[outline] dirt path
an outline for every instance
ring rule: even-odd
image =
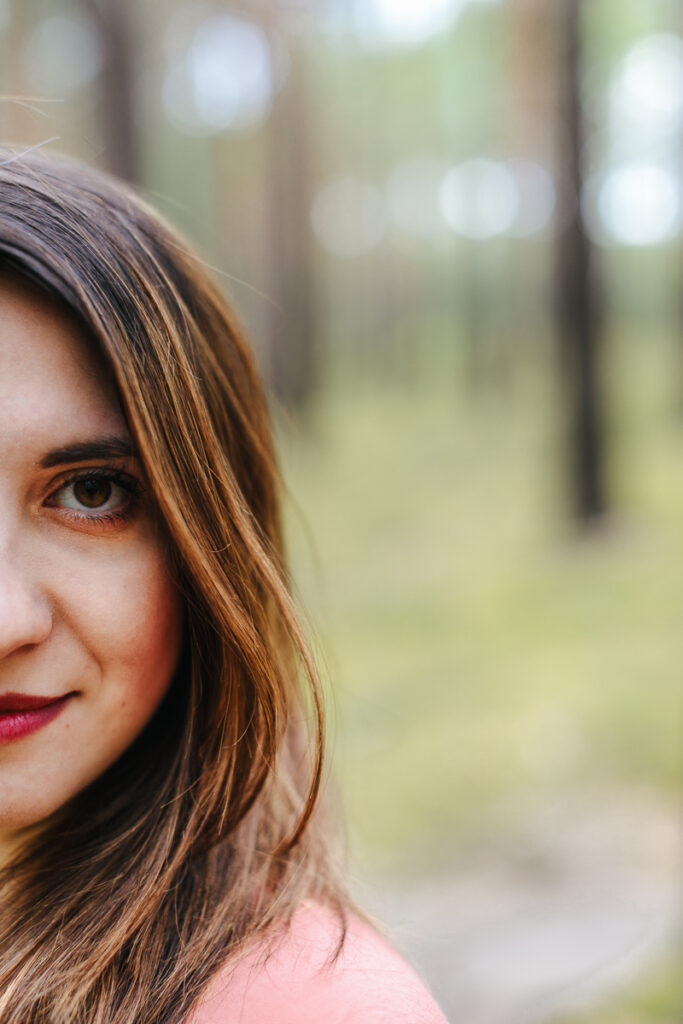
[[[360,899],[389,925],[397,942],[419,968],[453,1024],[545,1024],[561,1013],[589,1005],[635,976],[680,935],[683,918],[683,839],[679,811],[636,794],[561,802],[529,817],[507,833],[505,841],[460,859],[447,874],[400,885],[363,886]]]

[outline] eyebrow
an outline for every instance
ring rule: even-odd
[[[40,458],[38,465],[42,468],[50,468],[67,463],[72,463],[103,459],[135,457],[137,453],[130,438],[123,436],[111,436],[75,443],[49,451]]]

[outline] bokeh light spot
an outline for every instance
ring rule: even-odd
[[[683,39],[671,33],[661,33],[644,38],[632,47],[622,61],[613,84],[616,102],[623,111],[633,117],[653,117],[667,121],[675,121],[683,110]]]
[[[457,234],[474,239],[487,239],[504,233],[511,229],[516,219],[519,206],[519,197],[515,180],[507,166],[488,159],[479,158],[464,162],[448,171],[442,183],[440,194],[441,210],[446,221]]]
[[[53,99],[67,96],[92,81],[100,71],[103,62],[99,37],[96,29],[87,17],[62,14],[44,18],[39,21],[29,36],[24,55],[27,78],[32,89]]]
[[[418,45],[450,27],[454,22],[466,0],[356,0],[353,10],[354,29],[361,43],[369,47]]]
[[[681,200],[678,182],[672,173],[662,166],[647,164],[633,164],[615,168],[606,175],[597,193],[597,210],[609,240],[626,245],[641,246],[660,244],[675,238],[681,226]]]
[[[233,14],[220,13],[203,20],[196,29],[186,49],[171,59],[164,84],[163,97],[169,117],[178,129],[190,135],[209,135],[229,129],[238,130],[256,124],[268,115],[273,100],[274,78],[270,48],[263,29],[252,22]]]

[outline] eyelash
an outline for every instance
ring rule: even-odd
[[[134,477],[115,467],[105,465],[81,470],[62,479],[57,487],[52,491],[49,499],[50,507],[57,507],[70,518],[91,525],[112,526],[130,520],[133,515],[144,490],[140,482]],[[96,510],[87,513],[57,505],[54,500],[56,495],[65,489],[83,480],[92,479],[107,482],[121,487],[128,495],[129,499],[123,507],[98,514]]]

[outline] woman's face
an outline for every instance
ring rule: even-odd
[[[142,468],[130,449],[130,437],[115,393],[93,348],[74,321],[40,294],[16,280],[0,278],[0,846],[15,843],[23,827],[36,825],[90,783],[121,755],[151,718],[165,694],[177,664],[182,638],[182,606],[166,564],[164,546],[145,495]]]

